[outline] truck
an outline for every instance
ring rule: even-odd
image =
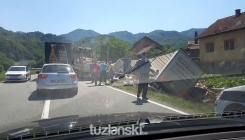
[[[125,58],[120,58],[114,65],[114,70],[116,77],[118,77],[123,74],[127,72],[127,71],[131,69],[131,59]]]
[[[78,78],[83,80],[86,77],[91,78],[90,67],[92,56],[92,49],[90,48],[86,48],[76,47],[72,49],[72,47],[71,43],[67,43],[49,42],[45,42],[45,63],[62,63],[69,64],[72,66],[78,77]]]
[[[150,84],[151,88],[158,92],[164,91],[167,92],[172,93],[180,97],[188,96],[188,94],[194,87],[198,81],[198,79],[202,76],[204,72],[202,68],[191,58],[188,55],[183,49],[178,49],[176,51],[161,55],[151,58],[147,59],[150,61],[151,65],[150,78],[149,76],[150,82]],[[136,77],[135,74],[137,74],[137,69],[132,69],[128,71],[125,71],[125,68],[128,68],[128,61],[124,61],[120,59],[119,59],[115,70],[119,71],[120,69],[121,73],[117,72],[121,75],[119,79],[125,78],[123,80],[127,81],[126,80],[127,75],[132,75]],[[131,68],[133,68],[137,61],[137,59],[135,60],[131,60]]]
[[[60,63],[71,64],[72,62],[72,50],[71,43],[63,43],[49,42],[45,42],[45,61],[46,65],[48,63]]]
[[[84,80],[91,80],[92,76],[91,78],[91,67],[90,67],[92,63],[92,59],[93,55],[92,48],[84,47],[75,47],[73,51],[75,59],[74,57],[75,62],[74,60],[74,62],[73,69],[77,72],[79,79]]]
[[[187,96],[190,91],[191,91],[198,81],[199,78],[203,75],[204,71],[194,60],[191,59],[183,49],[178,49],[177,51],[154,58],[151,63],[154,68],[158,67],[159,72],[155,77],[152,82],[152,85],[155,90],[162,90],[170,92],[175,94],[180,97],[182,97]],[[160,64],[163,67],[159,67]]]

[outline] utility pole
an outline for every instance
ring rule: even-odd
[[[101,49],[100,58],[102,61],[102,46],[101,44]]]
[[[109,43],[107,43],[108,52],[107,53],[107,63],[109,63]]]

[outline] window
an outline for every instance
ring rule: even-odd
[[[8,71],[26,71],[25,67],[10,67]]]
[[[52,73],[65,72],[69,73],[70,72],[74,72],[72,68],[72,67],[64,65],[51,65],[47,66],[44,66],[42,72],[43,73]]]
[[[245,92],[237,91],[224,91],[222,95],[220,97],[221,100],[231,101],[236,102],[244,103],[245,101]]]
[[[206,52],[214,52],[214,43],[207,43],[206,46]]]
[[[225,41],[224,42],[224,48],[225,52],[227,50],[234,50],[234,40],[227,40]]]

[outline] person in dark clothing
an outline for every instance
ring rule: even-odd
[[[142,98],[143,99],[149,99],[146,96],[148,91],[148,87],[150,71],[151,64],[146,58],[146,52],[143,52],[141,55],[142,58],[138,60],[133,68],[135,71],[139,80],[137,96],[138,99],[139,97],[141,92],[143,91]]]

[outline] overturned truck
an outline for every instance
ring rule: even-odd
[[[181,97],[187,96],[196,84],[201,76],[202,76],[204,72],[202,68],[185,53],[183,49],[179,49],[175,51],[170,53],[151,58],[149,60],[151,63],[151,68],[153,71],[150,75],[150,84],[151,88],[158,92],[165,91],[165,92],[169,92]],[[128,73],[127,73],[128,69],[132,68],[135,64],[137,60],[130,60],[130,66],[127,70],[122,72],[127,75],[129,74],[134,75],[134,72]],[[120,61],[121,67],[125,67],[122,61]]]
[[[159,72],[159,73],[154,79],[151,84],[151,85],[156,91],[163,90],[173,93],[181,97],[183,97],[189,93],[195,86],[198,81],[198,79],[202,76],[204,72],[202,68],[194,61],[181,49],[180,49],[176,51],[175,52],[163,55],[159,57],[154,58],[154,62],[152,59],[152,64],[153,68],[162,68]]]

